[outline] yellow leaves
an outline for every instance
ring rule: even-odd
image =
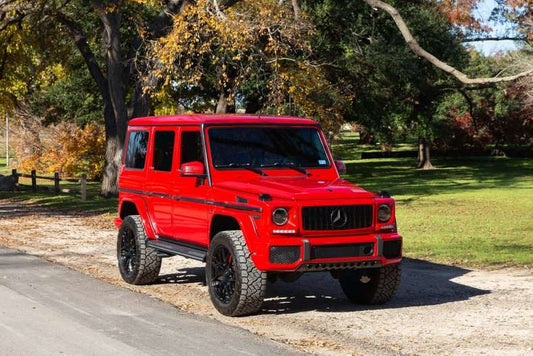
[[[319,120],[327,127],[333,126],[340,121],[344,111],[344,104],[349,103],[352,99],[327,80],[324,68],[312,63],[313,53],[311,38],[315,31],[311,22],[302,14],[302,19],[296,22],[289,2],[280,5],[279,0],[243,0],[224,11],[224,19],[218,16],[211,0],[198,0],[194,4],[190,3],[179,16],[175,17],[172,29],[167,36],[151,43],[150,56],[153,60],[153,72],[165,86],[152,89],[162,106],[161,113],[176,109],[166,91],[173,88],[181,88],[183,93],[192,88],[208,89],[213,97],[203,98],[204,102],[216,102],[220,93],[225,93],[229,102],[234,100],[236,94],[242,94],[243,88],[249,91],[256,83],[267,87],[255,89],[263,95],[267,95],[266,110],[280,114],[302,115]]]
[[[157,75],[170,78],[170,81],[178,81],[191,82],[190,78],[216,77],[215,81],[220,89],[243,82],[250,73],[248,69],[250,65],[261,66],[259,61],[264,62],[272,55],[284,56],[304,46],[306,31],[296,25],[292,13],[287,6],[281,6],[276,0],[253,0],[243,1],[225,11],[223,19],[218,15],[211,0],[199,0],[193,4],[189,4],[180,15],[175,17],[173,27],[168,35],[152,43],[150,57],[154,59],[154,68],[162,69]]]
[[[33,169],[43,173],[52,173],[58,171],[64,176],[75,177],[85,173],[89,179],[93,180],[101,178],[104,166],[105,144],[105,137],[103,127],[93,124],[89,124],[82,128],[77,128],[72,124],[61,124],[55,127],[42,128],[40,134],[42,138],[38,140],[38,146],[35,151],[28,154],[21,152],[17,152],[17,157],[21,157],[18,167],[19,171],[28,172]]]

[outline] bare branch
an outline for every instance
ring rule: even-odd
[[[301,9],[300,5],[299,0],[292,0],[292,5],[294,13],[294,16],[295,20],[299,20],[301,16]]]
[[[82,30],[80,25],[62,13],[49,11],[45,11],[50,15],[53,16],[66,28],[73,38],[77,47],[85,61],[91,75],[97,84],[101,93],[107,93],[107,87],[106,80],[99,66],[94,54],[90,48],[87,37]]]
[[[369,5],[374,8],[378,8],[388,13],[393,19],[405,40],[413,52],[419,56],[425,59],[437,67],[457,78],[461,82],[468,85],[475,84],[497,83],[504,82],[513,81],[522,77],[533,75],[533,68],[532,68],[512,76],[485,78],[470,78],[465,74],[455,68],[440,60],[430,53],[423,49],[413,37],[406,24],[396,8],[380,0],[363,0]]]
[[[216,14],[220,19],[225,20],[226,18],[226,17],[223,12],[222,12],[220,8],[217,0],[212,0],[214,5]]]
[[[470,38],[466,38],[461,40],[462,43],[478,42],[489,41],[504,41],[508,40],[515,41],[527,41],[527,37],[511,36],[505,36],[501,37],[486,37]]]

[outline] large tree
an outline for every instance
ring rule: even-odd
[[[102,99],[106,137],[106,161],[101,193],[107,196],[117,192],[117,178],[128,120],[133,117],[143,116],[149,113],[150,103],[142,87],[141,72],[144,64],[141,59],[146,40],[165,35],[168,27],[172,22],[172,16],[183,9],[186,0],[169,0],[162,3],[155,1],[122,1],[118,0],[68,1],[54,1],[44,0],[38,1],[4,0],[0,5],[0,31],[8,33],[26,29],[34,37],[50,43],[62,43],[66,37],[70,39],[81,55]],[[31,41],[20,41],[18,46],[32,46]],[[46,46],[36,46],[37,50],[46,51]],[[14,62],[16,66],[23,67],[23,63]],[[54,59],[60,61],[62,57]]]

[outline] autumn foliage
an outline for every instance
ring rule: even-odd
[[[103,129],[100,125],[88,124],[82,128],[72,124],[62,123],[57,125],[46,127],[40,127],[38,131],[25,129],[18,127],[14,129],[18,134],[15,140],[16,155],[19,159],[18,168],[19,172],[29,173],[33,168],[40,174],[59,172],[62,176],[73,177],[80,177],[84,172],[91,181],[101,179],[104,163],[105,138]]]
[[[221,12],[217,9],[212,1],[200,0],[186,6],[182,13],[174,17],[174,25],[168,35],[152,42],[149,57],[153,60],[146,82],[164,83],[147,89],[163,103],[173,90],[189,91],[189,102],[198,102],[192,95],[201,91],[204,105],[203,110],[212,111],[221,96],[225,98],[230,106],[235,106],[237,98],[248,90],[261,97],[261,111],[273,114],[298,115],[318,119],[326,128],[339,126],[342,120],[345,104],[354,98],[340,90],[348,85],[328,81],[323,65],[315,59],[310,40],[314,33],[314,26],[304,15],[296,20],[292,7],[275,0],[257,0],[243,1]]]

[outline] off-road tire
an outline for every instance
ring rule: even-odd
[[[127,283],[138,285],[149,284],[155,281],[159,275],[162,260],[155,249],[147,246],[146,242],[147,238],[140,216],[136,215],[130,215],[124,219],[119,230],[117,241],[117,257],[119,269],[122,277]],[[132,254],[134,266],[130,267],[121,262],[122,254],[125,243],[125,238],[129,238],[129,241],[134,240],[135,244],[135,250]]]
[[[383,304],[389,301],[393,296],[400,285],[401,275],[401,264],[397,264],[379,268],[351,270],[343,271],[339,277],[339,282],[344,293],[351,302],[358,304],[372,305],[377,304]]]
[[[216,234],[209,247],[206,259],[206,280],[211,300],[215,307],[221,314],[229,316],[243,316],[257,313],[261,308],[266,291],[267,274],[258,270],[254,264],[242,233],[239,229],[238,230],[223,231]],[[213,264],[217,262],[214,255],[219,247],[227,249],[233,257],[231,265],[233,269],[234,283],[233,293],[227,302],[223,302],[217,295],[215,288],[217,282],[213,270]]]

